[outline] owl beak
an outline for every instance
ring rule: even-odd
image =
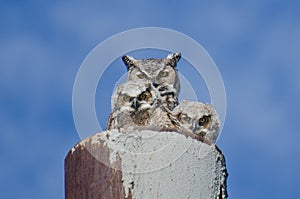
[[[159,85],[160,84],[155,83],[155,80],[152,80],[153,84],[153,85],[156,89]]]
[[[137,111],[137,109],[138,109],[140,105],[137,100],[138,99],[133,99],[131,107]]]
[[[193,132],[195,133],[197,127],[196,122],[193,122],[192,125]]]

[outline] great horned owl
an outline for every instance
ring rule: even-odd
[[[175,128],[176,120],[173,121],[174,118],[168,110],[163,106],[161,106],[160,98],[160,94],[150,81],[140,80],[127,82],[117,87],[112,97],[113,99],[113,109],[110,115],[107,126],[107,130],[114,129],[119,129],[120,131],[127,130],[130,128],[141,127],[153,127],[157,130],[162,130],[166,128]]]
[[[220,122],[217,114],[212,105],[208,104],[204,104],[200,102],[193,102],[184,100],[173,110],[172,114],[176,117],[180,124],[182,126],[186,129],[188,129],[194,134],[198,136],[206,143],[210,145],[215,143],[217,139],[219,131],[220,126]]]
[[[156,58],[137,60],[132,57],[124,55],[122,58],[127,68],[128,72],[127,81],[131,81],[141,79],[146,80],[150,80],[160,93],[162,102],[169,110],[173,110],[178,104],[178,97],[180,90],[180,83],[176,67],[177,67],[177,63],[181,57],[181,53],[172,53],[174,54],[169,54],[166,58],[162,59]]]

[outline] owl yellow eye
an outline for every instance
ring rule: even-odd
[[[145,79],[146,77],[146,75],[142,73],[137,75],[140,79]]]
[[[160,74],[161,77],[166,77],[168,74],[168,72],[166,71],[162,71]]]
[[[199,119],[199,124],[200,126],[204,126],[205,124],[209,123],[210,119],[210,116],[203,116],[203,117]]]
[[[123,98],[124,101],[130,101],[130,96],[126,95],[124,95]]]
[[[139,95],[139,99],[141,100],[145,100],[147,96],[145,93],[141,93],[143,94]]]

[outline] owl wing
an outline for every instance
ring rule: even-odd
[[[116,114],[117,111],[114,110],[110,113],[106,127],[106,131],[107,130],[115,129],[117,127]]]

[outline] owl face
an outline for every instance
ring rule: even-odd
[[[180,86],[178,75],[176,69],[177,62],[180,60],[181,56],[179,53],[174,53],[167,56],[167,58],[161,59],[153,59],[155,58],[147,59],[137,60],[132,57],[128,56],[123,56],[122,58],[128,70],[128,74],[127,81],[133,81],[142,79],[143,80],[150,80],[157,89],[160,86],[169,87],[175,89],[179,94]]]
[[[173,114],[178,120],[182,126],[189,130],[193,133],[201,136],[208,139],[210,143],[215,143],[215,142],[217,138],[220,125],[220,120],[219,122],[218,116],[212,105],[208,104],[204,104],[199,102],[192,102],[183,100],[175,109],[174,108]]]
[[[194,134],[198,134],[204,136],[208,131],[210,127],[211,123],[211,115],[199,115],[195,117],[191,117],[190,115],[183,113],[177,116],[177,117],[180,122],[187,128],[191,130]]]
[[[151,82],[147,81],[138,80],[136,81],[130,81],[123,84],[117,87],[117,88],[113,95],[114,102],[113,103],[113,109],[117,109],[121,111],[132,112],[139,112],[147,110],[153,109],[156,107],[158,98],[159,96],[157,90],[153,87]]]

